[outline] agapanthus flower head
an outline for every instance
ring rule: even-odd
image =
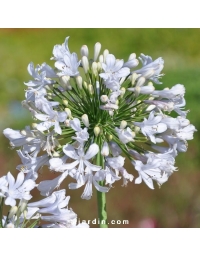
[[[143,67],[136,68],[139,63],[134,53],[130,54],[127,62],[117,58],[106,49],[101,53],[101,43],[96,43],[94,47],[94,53],[91,57],[87,45],[82,46],[80,59],[76,53],[71,53],[68,46],[69,36],[62,45],[56,45],[53,49],[53,58],[55,70],[45,63],[34,68],[32,61],[28,66],[28,72],[35,79],[27,82],[26,99],[23,104],[31,113],[34,119],[33,130],[28,125],[25,130],[17,131],[8,128],[3,131],[4,135],[9,139],[12,147],[16,147],[23,164],[16,167],[20,171],[16,183],[10,173],[0,179],[0,197],[6,197],[5,203],[15,207],[15,198],[30,200],[29,192],[34,187],[38,177],[38,171],[44,164],[57,175],[51,180],[44,180],[37,184],[37,188],[46,199],[37,203],[28,203],[29,208],[36,207],[34,211],[40,214],[48,211],[51,215],[40,217],[40,218],[53,223],[54,227],[66,225],[67,220],[77,218],[72,211],[64,209],[68,202],[63,191],[58,193],[54,190],[59,188],[62,182],[69,176],[76,181],[69,184],[69,189],[77,189],[83,187],[82,199],[90,199],[93,193],[93,187],[99,192],[108,192],[116,181],[121,180],[123,187],[134,180],[134,184],[139,184],[143,181],[149,188],[154,189],[154,182],[160,186],[165,183],[177,168],[175,166],[175,158],[179,152],[187,151],[187,140],[191,140],[196,129],[186,117],[188,112],[184,110],[186,102],[184,98],[186,88],[181,84],[175,85],[171,88],[159,89],[160,79],[164,76],[161,72],[164,66],[164,60],[160,57],[153,61],[150,56],[142,54],[138,57]],[[127,161],[131,162],[134,167],[127,171],[124,166]]]

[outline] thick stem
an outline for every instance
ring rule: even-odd
[[[98,210],[99,224],[100,228],[108,228],[107,219],[106,202],[106,197],[105,193],[97,191],[97,198]],[[99,150],[98,156],[97,154],[97,159],[96,164],[103,167],[101,168],[104,168],[104,159]],[[100,186],[104,186],[104,182],[102,181],[98,183]],[[99,147],[101,144],[102,143],[99,143]],[[100,148],[101,150],[101,147]]]

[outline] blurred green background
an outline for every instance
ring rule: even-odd
[[[28,81],[30,77],[27,71],[27,66],[32,60],[35,65],[45,62],[52,66],[54,62],[50,60],[54,44],[63,44],[65,36],[70,36],[69,47],[71,52],[77,52],[80,58],[80,48],[83,44],[87,44],[92,56],[94,44],[100,41],[103,50],[107,49],[116,56],[116,58],[127,60],[130,53],[135,52],[138,57],[141,52],[155,59],[162,56],[166,64],[163,71],[165,75],[162,79],[163,85],[157,85],[156,88],[171,87],[178,83],[185,85],[186,89],[186,109],[190,110],[188,118],[196,127],[198,131],[194,135],[194,140],[189,141],[188,151],[179,155],[176,159],[176,165],[180,171],[173,174],[165,184],[160,189],[156,186],[155,190],[150,190],[145,184],[137,185],[129,183],[127,187],[121,187],[122,181],[117,182],[107,195],[108,220],[129,220],[129,225],[117,224],[110,227],[173,227],[200,227],[200,157],[199,153],[200,129],[200,52],[199,44],[200,38],[200,29],[87,29],[0,29],[0,111],[1,115],[0,122],[1,135],[5,128],[21,129],[32,123],[29,113],[21,107],[21,102],[24,98],[25,85],[22,83]],[[97,218],[96,194],[94,189],[92,200],[84,201],[80,198],[83,188],[73,191],[67,189],[67,194],[71,196],[69,205],[78,215],[81,220]],[[10,148],[8,140],[1,136],[0,149],[0,176],[4,175],[9,171],[16,173],[15,167],[20,161],[15,150]],[[42,179],[48,174],[52,179],[55,175],[44,169],[41,175]],[[127,165],[127,171],[138,177],[132,166]],[[60,187],[65,189],[69,181]],[[98,225],[90,225],[95,228]]]

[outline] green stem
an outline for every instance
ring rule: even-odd
[[[97,191],[97,195],[98,213],[99,220],[100,222],[99,227],[102,228],[108,228],[107,219],[106,202],[106,197],[105,193]],[[100,152],[101,150],[101,143],[99,143],[100,150],[98,154],[97,156],[96,163],[97,165],[102,166],[103,169],[104,167],[104,157],[102,156]],[[100,186],[104,186],[104,181],[100,181],[99,184]]]
[[[0,228],[3,228],[2,217],[3,219],[3,210],[4,198],[1,198],[0,207]]]

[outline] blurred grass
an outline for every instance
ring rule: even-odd
[[[70,36],[69,47],[71,52],[75,51],[80,55],[80,48],[83,44],[87,44],[92,56],[94,44],[99,41],[102,45],[102,50],[106,48],[118,58],[126,60],[130,53],[134,52],[138,55],[142,53],[152,56],[152,58],[163,57],[165,61],[163,85],[158,85],[157,88],[171,87],[177,83],[184,84],[186,88],[186,109],[190,109],[188,117],[193,125],[200,131],[200,89],[200,52],[199,47],[200,29],[0,29],[0,83],[1,87],[0,96],[0,131],[8,127],[15,129],[23,129],[25,125],[29,125],[32,121],[27,111],[22,109],[20,102],[24,99],[24,92],[25,86],[23,82],[28,81],[30,77],[26,69],[28,64],[33,61],[35,65],[45,62],[52,66],[54,61],[50,61],[54,44],[62,44],[66,36]],[[129,184],[127,188],[121,187],[121,180],[107,193],[107,206],[109,219],[121,220],[126,218],[130,221],[129,225],[115,225],[111,227],[138,227],[143,219],[152,218],[155,222],[157,227],[200,227],[200,193],[199,148],[200,134],[196,132],[194,141],[189,141],[189,147],[187,153],[178,155],[176,164],[180,170],[171,176],[168,182],[159,189],[152,191],[143,184],[139,185]],[[81,200],[82,189],[70,192],[67,188],[67,193],[71,196],[70,205],[81,219],[96,219],[96,199],[95,190],[92,200],[88,201]],[[8,140],[1,136],[0,153],[1,175],[6,174],[9,170],[14,172],[19,160],[15,151],[10,149]],[[134,177],[138,175],[129,164],[126,165],[129,172],[133,171]],[[49,170],[44,170],[42,177]],[[66,187],[69,181],[61,186]],[[52,178],[54,174],[50,174]]]

